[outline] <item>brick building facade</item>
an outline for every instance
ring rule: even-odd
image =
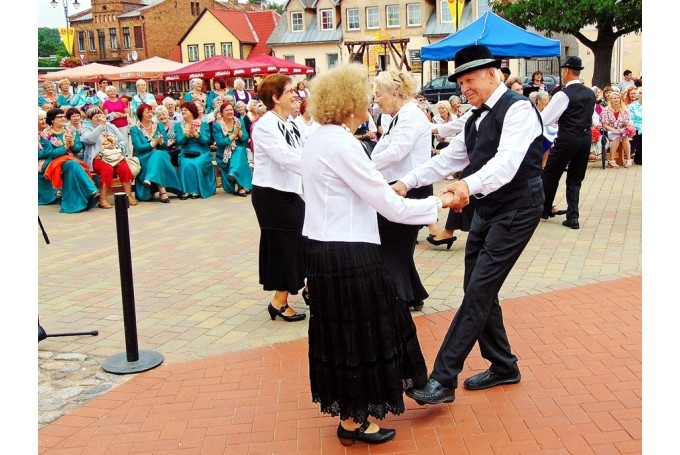
[[[177,50],[178,42],[205,8],[244,9],[234,0],[223,2],[212,0],[165,0],[158,2],[146,0],[92,0],[92,8],[70,16],[70,24],[75,29],[74,44],[74,55],[81,56],[88,63],[95,62],[119,66],[155,56],[179,61]]]

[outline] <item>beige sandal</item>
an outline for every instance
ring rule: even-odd
[[[615,160],[609,160],[608,162],[607,160],[608,167],[613,168],[619,168],[619,166],[616,162]]]

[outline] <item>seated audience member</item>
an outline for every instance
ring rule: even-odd
[[[195,102],[190,101],[182,103],[181,110],[183,122],[174,124],[174,130],[177,142],[180,146],[179,163],[178,173],[182,192],[180,199],[185,199],[189,197],[193,199],[208,198],[214,195],[216,191],[216,177],[212,159],[212,154],[210,148],[211,140],[210,124],[199,120],[199,110]]]
[[[84,146],[84,160],[87,164],[91,172],[96,173],[99,177],[100,191],[98,206],[103,209],[109,209],[113,207],[107,200],[108,189],[113,186],[113,179],[117,176],[129,200],[134,200],[132,193],[132,182],[135,177],[124,158],[127,152],[127,137],[123,135],[117,127],[107,120],[106,114],[99,108],[95,106],[88,109],[86,122],[80,135]]]
[[[97,205],[99,193],[95,185],[87,164],[75,156],[83,147],[78,130],[66,128],[67,119],[64,111],[58,107],[46,113],[46,122],[48,127],[41,132],[38,158],[44,160],[42,168],[44,175],[51,183],[53,187],[61,192],[61,204],[60,213],[76,213],[91,209]]]
[[[45,178],[43,166],[45,161],[42,151],[43,149],[40,140],[41,132],[47,128],[46,117],[46,111],[39,109],[38,112],[38,205],[47,205],[58,202],[59,194],[57,189],[53,188],[50,181]]]
[[[136,178],[136,195],[139,200],[146,201],[153,199],[153,195],[158,191],[160,202],[169,203],[168,191],[181,195],[181,187],[177,173],[171,162],[171,158],[167,148],[167,136],[165,127],[163,122],[159,120],[156,124],[153,120],[154,108],[147,104],[143,104],[138,107],[136,114],[139,121],[130,128],[131,139],[134,152],[141,162],[141,169]]]

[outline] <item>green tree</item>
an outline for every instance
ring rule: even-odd
[[[39,66],[59,66],[59,62],[61,58],[69,55],[66,50],[61,40],[58,30],[59,29],[43,27],[38,28],[38,48]],[[52,55],[56,55],[57,59],[53,62],[47,59]]]
[[[256,4],[261,5],[263,10],[275,10],[279,14],[283,14],[283,4],[280,4],[273,0],[268,1],[262,0],[248,0],[248,4]]]
[[[554,33],[570,34],[592,51],[594,58],[594,67],[592,85],[605,86],[611,83],[610,79],[613,47],[617,38],[630,33],[640,33],[642,28],[642,0],[519,0],[512,2],[505,0],[491,0],[492,9],[507,20],[522,27],[530,26],[550,37]],[[593,25],[596,30],[596,37],[593,41],[580,32],[585,25]]]

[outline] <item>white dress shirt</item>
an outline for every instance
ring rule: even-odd
[[[302,194],[301,165],[301,158],[302,142],[292,122],[283,120],[272,111],[268,111],[254,123],[252,133],[254,160],[254,165],[252,183],[254,185],[276,189],[282,191]]]
[[[391,221],[405,224],[426,225],[436,222],[439,210],[438,200],[434,197],[422,199],[408,199],[400,197],[395,193],[351,133],[336,125],[321,125],[310,137],[302,152],[302,175],[306,206],[303,235],[313,240],[326,241],[366,242],[380,245],[376,211]]]
[[[558,120],[567,108],[569,103],[569,97],[561,90],[552,96],[550,101],[541,113],[543,125],[553,127],[556,131]],[[599,115],[594,111],[591,121],[593,126],[599,124]],[[581,84],[580,80],[572,80],[565,85],[565,87],[575,84]]]
[[[392,120],[391,124],[383,125],[384,132],[371,154],[371,158],[375,164],[377,169],[381,171],[388,182],[392,182],[431,158],[431,125],[427,118],[416,104],[407,101],[399,110]]]
[[[477,194],[486,195],[497,190],[512,180],[523,160],[530,145],[536,137],[542,135],[543,128],[533,105],[528,99],[518,101],[512,104],[506,113],[498,149],[494,157],[489,160],[483,167],[473,174],[462,179],[468,184],[470,195]],[[448,145],[429,161],[398,179],[409,189],[427,185],[442,180],[450,174],[463,170],[469,163],[465,141],[464,132],[455,136]],[[504,84],[500,84],[485,103],[491,109],[500,98],[508,89]],[[485,110],[477,121],[477,126],[489,112]]]

